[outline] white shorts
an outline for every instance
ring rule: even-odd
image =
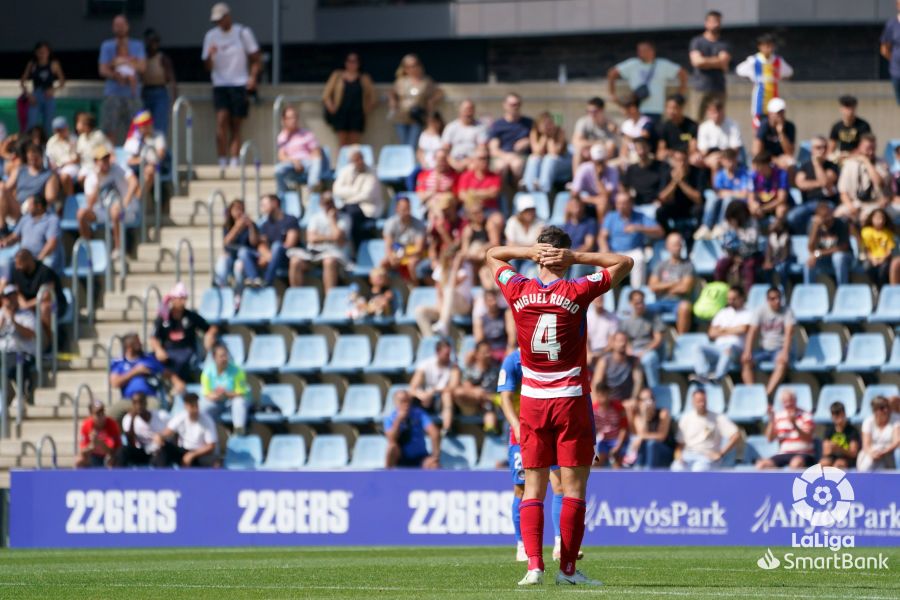
[[[140,201],[134,197],[124,208],[125,214],[125,224],[132,224],[137,221],[140,213]],[[94,206],[93,211],[96,217],[98,223],[103,224],[107,222],[108,212],[107,206],[103,203],[99,201]]]
[[[81,170],[80,165],[76,164],[67,164],[57,169],[60,175],[66,175],[73,179],[77,179]]]

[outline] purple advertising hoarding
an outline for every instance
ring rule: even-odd
[[[362,472],[165,470],[100,470],[92,471],[13,471],[10,501],[10,546],[15,547],[124,547],[288,545],[499,545],[512,543],[511,486],[506,471],[429,471],[407,470]],[[800,474],[740,472],[683,473],[594,471],[588,484],[585,545],[789,545],[793,535],[811,534],[815,529],[794,510]],[[827,529],[835,534],[856,536],[856,546],[900,546],[900,474],[848,474],[853,493],[842,521]],[[809,486],[810,497],[826,493],[817,484]],[[552,539],[551,520],[546,518],[548,540]],[[841,486],[830,487],[837,501]]]

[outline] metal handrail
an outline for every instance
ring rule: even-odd
[[[42,463],[44,442],[49,442],[51,450],[52,466],[54,470],[58,468],[57,453],[57,449],[55,441],[48,433],[41,437],[37,446],[36,447],[36,453],[37,469],[43,469],[43,465]]]
[[[206,204],[208,212],[209,234],[209,245],[211,285],[215,286],[215,275],[216,257],[214,233],[214,211],[216,200],[221,199],[223,207],[223,215],[228,209],[228,202],[226,197],[220,189],[215,189],[210,193]]]
[[[54,286],[50,284],[45,284],[39,289],[36,297],[35,316],[35,323],[38,325],[35,331],[36,337],[35,341],[36,345],[36,368],[38,380],[37,383],[38,387],[44,386],[43,343],[43,338],[44,334],[41,318],[41,309],[45,295],[49,294],[51,299],[51,334],[52,338],[51,347],[51,359],[52,371],[55,379],[58,368],[58,341],[57,318],[57,300]]]
[[[73,427],[74,431],[73,440],[73,454],[77,456],[79,449],[79,429],[80,425],[79,420],[79,404],[82,392],[86,390],[89,400],[89,407],[94,403],[94,395],[89,385],[83,382],[77,389],[73,402]]]
[[[186,179],[188,186],[192,176],[193,160],[193,112],[191,103],[185,96],[179,96],[175,101],[172,108],[172,169],[173,185],[177,195],[178,194],[180,179],[179,173],[180,151],[179,133],[180,125],[180,116],[182,108],[186,110],[185,126],[186,152],[186,162],[187,166]]]
[[[193,248],[191,242],[186,238],[181,238],[178,243],[175,256],[175,274],[176,282],[182,282],[181,271],[181,253],[183,248],[186,247],[188,252],[188,265],[190,285],[190,307],[193,309],[195,305],[195,265]]]
[[[162,294],[158,287],[154,284],[150,284],[145,290],[143,298],[142,332],[142,340],[145,347],[149,345],[148,330],[149,318],[149,300],[151,293],[154,293],[157,299],[158,307],[162,302]]]
[[[278,142],[277,140],[281,125],[281,114],[285,106],[289,101],[287,96],[280,94],[274,100],[272,111],[272,129],[273,151],[273,164],[278,164]]]
[[[118,203],[120,212],[119,219],[119,271],[118,276],[120,284],[120,291],[124,291],[125,287],[126,266],[125,249],[125,209],[122,200],[117,191],[107,193],[106,198],[113,197],[106,206],[107,216],[105,223],[105,240],[107,252],[107,261],[105,275],[105,288],[108,293],[115,291],[114,278],[115,272],[112,255],[114,250],[114,244],[112,236],[112,207]]]
[[[246,203],[247,199],[246,194],[246,184],[245,169],[247,158],[247,154],[252,151],[254,159],[256,188],[257,208],[257,214],[259,211],[259,204],[261,196],[261,175],[260,171],[261,167],[260,155],[258,145],[252,140],[247,140],[241,145],[239,156],[241,193],[241,198]]]
[[[94,295],[94,289],[93,262],[91,246],[88,240],[80,238],[74,244],[72,252],[72,284],[73,306],[73,341],[77,345],[79,339],[80,329],[79,286],[78,280],[79,278],[78,260],[79,252],[82,246],[86,249],[88,264],[88,274],[86,286],[87,292],[87,296],[86,300],[89,326],[94,324],[94,313],[93,309]]]
[[[124,348],[123,337],[113,333],[107,345],[107,367],[106,372],[110,374],[113,357],[112,359],[112,352],[115,342],[118,341],[121,347],[123,356],[124,356]],[[107,387],[107,406],[112,406],[112,386],[108,384]]]
[[[11,352],[3,350],[0,355],[0,400],[0,437],[9,439],[10,435],[9,410],[9,399],[7,394],[9,387],[8,357]],[[21,426],[24,419],[24,407],[23,380],[24,376],[23,363],[23,359],[20,352],[16,352],[16,395],[18,399],[17,406],[16,420],[17,434],[21,433]]]

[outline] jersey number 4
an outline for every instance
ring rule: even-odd
[[[557,315],[551,314],[544,314],[540,316],[532,337],[531,350],[532,354],[542,353],[547,355],[548,360],[555,361],[559,359],[559,354],[561,350],[561,345],[557,340]]]

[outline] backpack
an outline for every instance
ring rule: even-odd
[[[716,314],[720,310],[726,306],[729,287],[727,283],[721,282],[712,282],[705,285],[702,289],[693,307],[693,313],[697,318],[708,321],[712,319]]]

